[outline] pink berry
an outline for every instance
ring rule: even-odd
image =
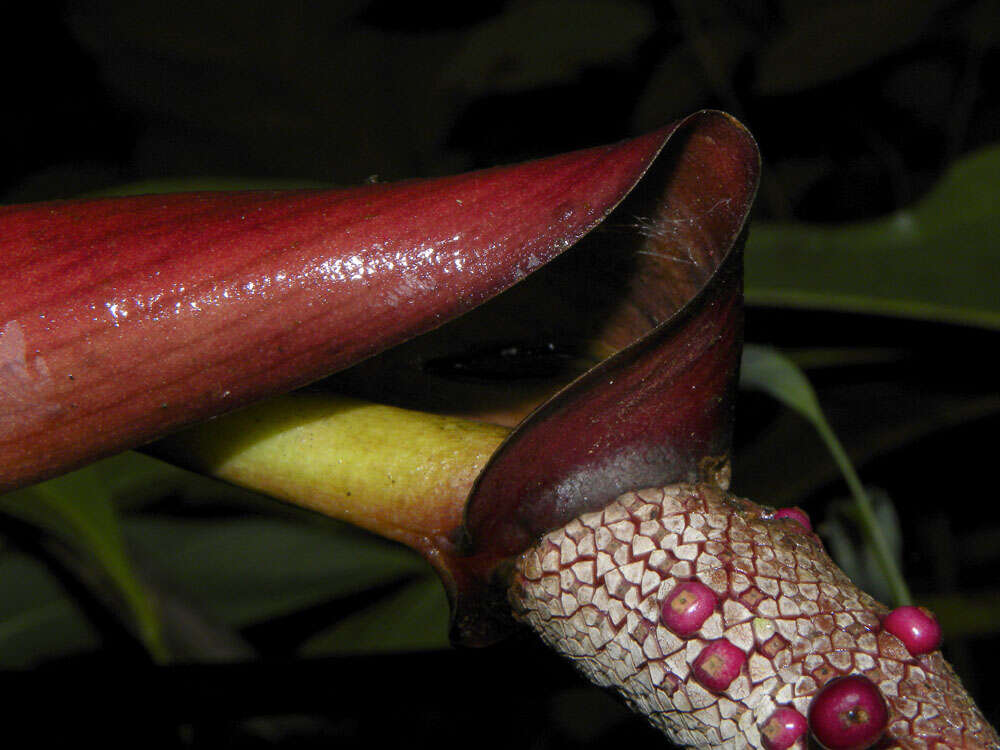
[[[686,636],[697,632],[716,607],[717,598],[714,592],[699,581],[691,580],[679,584],[668,595],[661,608],[661,622],[677,635]]]
[[[803,511],[797,507],[781,508],[774,513],[773,518],[777,519],[786,518],[798,523],[808,531],[812,531],[812,525],[809,516]]]
[[[891,611],[885,618],[882,624],[885,630],[899,638],[912,655],[921,655],[929,653],[937,649],[941,642],[941,628],[932,613],[923,607],[913,606],[902,606]]]
[[[764,747],[768,750],[786,750],[790,747],[803,735],[808,731],[808,725],[806,719],[800,712],[790,707],[778,707],[761,729]]]
[[[888,722],[888,713],[885,701],[877,687],[868,679],[858,674],[833,679],[823,687],[812,700],[809,710],[809,726],[816,740],[827,750],[865,750],[877,742],[885,730]]]
[[[747,658],[743,651],[723,638],[711,642],[704,648],[695,660],[692,666],[693,677],[704,687],[715,692],[723,692],[739,674]]]

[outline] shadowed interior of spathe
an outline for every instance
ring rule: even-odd
[[[616,352],[540,406],[518,426],[493,455],[471,491],[457,553],[442,573],[455,607],[452,636],[456,642],[482,645],[497,640],[505,630],[503,574],[496,572],[546,532],[587,511],[598,509],[624,491],[653,484],[704,479],[727,462],[731,444],[736,389],[742,341],[742,243],[759,176],[759,155],[751,136],[727,117],[707,116],[682,122],[638,186],[607,220],[607,232],[595,232],[581,251],[603,259],[611,274],[594,273],[588,285],[595,289],[609,283],[618,302],[609,309],[599,336],[609,351]]]

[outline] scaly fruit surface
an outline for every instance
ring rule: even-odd
[[[881,627],[887,608],[857,588],[830,559],[817,536],[792,519],[775,518],[774,511],[710,485],[681,484],[625,493],[601,511],[588,513],[547,535],[520,557],[508,592],[515,614],[598,685],[615,687],[629,703],[678,744],[690,748],[766,748],[764,730],[778,709],[789,708],[805,717],[822,687],[840,676],[861,675],[877,687],[889,708],[884,735],[875,739],[887,748],[998,748],[1000,742],[939,651],[913,656],[899,638]],[[694,580],[708,587],[718,597],[714,612],[692,634],[677,634],[662,622],[662,605],[677,587]],[[702,654],[712,648],[723,657],[707,678]],[[728,675],[729,653],[738,650],[746,657],[736,675]],[[807,748],[808,732],[789,747]]]

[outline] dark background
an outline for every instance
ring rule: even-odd
[[[705,106],[725,109],[742,119],[759,140],[766,167],[756,218],[837,224],[882,215],[917,201],[957,158],[995,141],[1000,131],[998,2],[651,2],[481,2],[465,4],[369,2],[143,2],[107,1],[29,4],[16,24],[10,23],[0,136],[5,144],[0,199],[11,203],[72,196],[129,182],[197,177],[354,183],[445,174],[612,141],[651,129]],[[35,671],[0,675],[25,705],[58,705],[61,720],[33,725],[41,737],[68,732],[167,746],[236,747],[347,745],[393,742],[562,748],[661,740],[528,641],[474,654],[456,652],[306,661],[288,660],[288,644],[304,626],[288,617],[247,634],[265,658],[253,664],[159,668],[136,666],[136,654],[110,639],[99,653],[42,664]],[[995,332],[924,321],[756,308],[748,311],[747,340],[787,347],[893,347],[905,354],[894,362],[815,369],[810,373],[837,431],[860,462],[863,479],[891,496],[899,512],[907,577],[917,594],[995,591],[999,537],[992,472],[999,419],[994,412],[889,437],[877,431],[878,414],[923,404],[959,404],[996,391]],[[736,489],[762,501],[782,482],[781,454],[792,444],[814,458],[800,462],[794,498],[818,518],[846,491],[809,428],[761,395],[746,395],[740,406]],[[949,653],[995,724],[1000,716],[996,625],[983,624],[984,634],[949,643]],[[302,618],[334,616],[329,608]]]
[[[8,201],[55,197],[136,179],[201,176],[289,177],[352,185],[375,173],[384,180],[443,174],[617,140],[664,124],[703,106],[725,109],[743,119],[759,139],[770,172],[760,214],[831,222],[881,214],[915,200],[955,158],[994,140],[998,131],[996,7],[992,2],[893,1],[881,2],[616,2],[601,0],[414,5],[375,0],[318,3],[222,2],[130,3],[109,1],[31,4],[18,24],[8,26],[10,74],[5,93],[3,194]]]

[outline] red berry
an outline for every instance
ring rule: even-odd
[[[704,687],[715,692],[720,692],[725,690],[739,674],[747,658],[743,651],[723,638],[711,642],[704,648],[695,660],[692,666],[693,676]]]
[[[884,699],[877,687],[868,679],[857,674],[830,680],[813,699],[809,709],[809,726],[816,740],[828,750],[865,750],[877,742],[885,730],[888,722],[888,710]]]
[[[929,653],[937,649],[941,642],[941,627],[931,612],[924,608],[915,606],[902,606],[892,611],[884,619],[882,624],[885,630],[899,638],[912,655],[921,655]]]
[[[803,511],[797,507],[781,508],[775,512],[773,516],[774,519],[787,518],[798,523],[808,531],[812,531],[812,525],[809,516]]]
[[[668,595],[661,608],[661,622],[677,635],[686,636],[697,632],[716,607],[717,598],[714,592],[699,581],[691,580],[679,584]]]
[[[776,709],[761,730],[764,747],[768,750],[786,750],[794,744],[808,729],[806,718],[794,708],[783,706]]]

